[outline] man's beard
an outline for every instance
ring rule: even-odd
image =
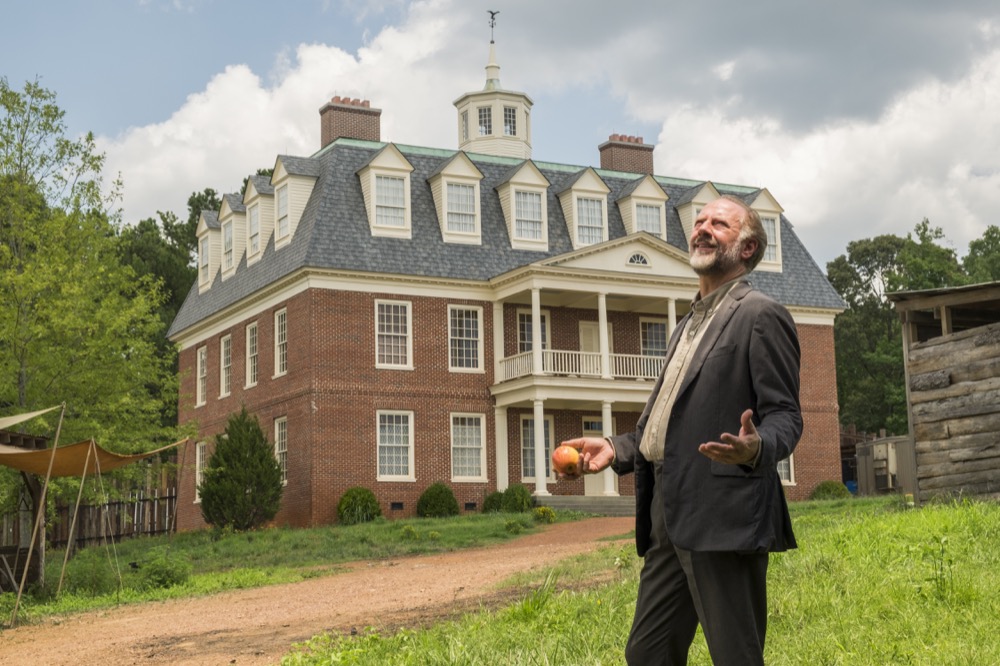
[[[699,254],[692,249],[689,256],[689,264],[698,275],[726,275],[742,264],[740,254],[743,241],[738,240],[722,250],[716,244],[714,253],[709,255]]]

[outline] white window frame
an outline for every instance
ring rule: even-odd
[[[207,399],[207,346],[201,346],[196,351],[196,400],[195,407],[205,406]]]
[[[468,110],[464,110],[461,115],[462,141],[465,142],[469,140],[469,115]]]
[[[375,173],[374,177],[375,205],[375,214],[374,227],[398,231],[408,229],[407,206],[407,197],[406,176]],[[390,181],[399,184],[399,200],[388,200],[387,186]],[[394,212],[390,217],[382,213]],[[398,223],[395,221],[398,214]]]
[[[663,232],[663,226],[664,218],[662,205],[658,204],[643,203],[635,202],[635,227],[636,231],[644,231],[662,239],[666,237]],[[655,230],[643,228],[643,222],[647,221],[639,211],[645,211],[648,215],[655,211],[656,226]]]
[[[223,270],[227,271],[231,270],[235,267],[234,260],[234,226],[231,220],[222,224],[223,252]]]
[[[414,412],[399,410],[377,410],[375,427],[376,435],[376,463],[377,481],[396,481],[411,482],[415,481],[414,466]],[[407,474],[383,474],[381,462],[381,449],[385,446],[399,446],[400,444],[395,442],[391,443],[382,441],[382,429],[383,417],[405,417],[407,432]]]
[[[577,247],[588,246],[603,242],[608,239],[606,208],[606,199],[586,196],[576,196],[574,201],[576,210],[576,229]],[[596,206],[598,212],[599,224],[593,224],[583,225],[585,202],[588,208],[592,205]],[[599,236],[597,240],[590,238],[584,238],[583,229],[587,229],[590,235],[596,230]]]
[[[651,264],[647,255],[642,252],[636,251],[631,254],[626,263],[631,266],[646,268],[651,268]]]
[[[288,348],[288,325],[287,308],[283,308],[275,312],[274,317],[274,377],[278,377],[287,374],[288,368],[288,360],[287,356]]]
[[[274,418],[274,454],[281,470],[281,480],[284,487],[288,482],[288,464],[287,460],[288,446],[287,416]]]
[[[231,393],[232,365],[232,338],[230,334],[220,338],[220,398],[228,397]]]
[[[532,350],[530,337],[526,338],[522,337],[522,328],[521,324],[522,318],[526,318],[530,324],[532,313],[531,309],[518,309],[516,313],[517,321],[517,333],[518,353],[524,353]],[[540,309],[542,341],[542,349],[546,350],[551,348],[551,319],[549,309]]]
[[[478,136],[491,136],[493,132],[492,130],[493,120],[493,106],[481,106],[477,108],[478,130]]]
[[[413,325],[412,302],[404,301],[376,299],[374,310],[375,352],[375,368],[413,370]],[[387,362],[380,360],[386,354],[382,354],[383,344],[383,338],[390,336],[396,337],[405,336],[406,359],[404,363]],[[406,329],[405,333],[394,331],[382,331],[381,320],[381,312],[383,307],[393,309],[401,307],[405,313],[406,319],[405,325]]]
[[[547,237],[545,220],[544,191],[519,188],[514,188],[511,194],[513,209],[513,240],[535,243],[547,243]],[[529,195],[538,199],[538,219],[521,215],[522,212],[529,212],[521,205],[520,197]],[[530,224],[533,229],[536,222],[538,226],[538,236],[529,236],[524,234]]]
[[[458,305],[449,304],[447,321],[448,335],[448,355],[449,371],[461,373],[485,373],[484,352],[484,331],[483,308],[478,306]],[[474,313],[477,329],[475,338],[467,337],[455,337],[452,318],[454,313],[459,311]],[[454,365],[455,357],[453,353],[454,346],[457,342],[474,340],[476,348],[475,355],[475,366]]]
[[[201,503],[200,493],[198,489],[204,480],[204,472],[207,461],[206,459],[207,449],[207,442],[203,440],[195,443],[195,481],[194,504]]]
[[[513,137],[517,137],[517,107],[513,106],[503,106],[504,136]]]
[[[477,207],[476,185],[471,183],[445,181],[446,230],[449,235],[453,234],[463,236],[479,236],[479,219]],[[456,196],[460,190],[464,194],[460,197]],[[466,200],[465,194],[466,190],[469,194]]]
[[[248,257],[259,255],[261,249],[260,238],[260,229],[259,208],[259,204],[253,204],[247,209],[248,227]]]
[[[288,196],[288,185],[284,184],[277,188],[275,194],[276,234],[276,240],[280,241],[288,238],[290,234],[289,205]]]
[[[207,236],[201,238],[199,242],[199,285],[206,285],[209,281],[209,256],[210,252],[209,245],[209,240]]]
[[[259,376],[259,336],[258,323],[255,321],[247,324],[245,335],[246,339],[245,350],[245,388],[250,388],[257,385]]]
[[[795,480],[794,457],[794,452],[786,459],[777,462],[777,472],[783,486],[793,486],[797,485]],[[785,465],[786,462],[788,471],[787,476],[782,472]]]
[[[670,331],[669,320],[665,318],[640,317],[639,323],[640,351],[640,355],[645,356],[665,357],[670,338]],[[647,353],[650,349],[648,343],[648,336],[645,332],[650,324],[662,325],[664,332],[664,345],[662,354],[651,354]]]
[[[478,413],[458,413],[450,413],[450,441],[451,475],[452,482],[483,482],[487,481],[486,470],[487,463],[486,438],[486,419],[484,414]],[[468,476],[456,474],[456,449],[479,450],[479,474],[474,476]],[[460,442],[461,446],[457,446],[456,439],[456,419],[478,420],[479,436],[479,441],[477,445],[471,445],[467,442]]]
[[[781,224],[780,215],[762,214],[759,213],[762,225],[767,235],[768,243],[763,257],[758,265],[757,269],[780,271],[782,262],[781,249]]]
[[[530,461],[530,465],[534,466],[534,414],[525,413],[520,415],[520,426],[519,433],[521,440],[521,482],[525,484],[535,482],[535,475],[527,476],[526,471],[526,461]],[[554,415],[545,415],[543,419],[548,428],[548,435],[545,444],[547,449],[544,457],[549,474],[545,477],[547,482],[555,482],[555,477],[551,462],[551,456],[554,449]],[[525,432],[526,424],[529,420],[532,424],[530,441],[525,442]]]

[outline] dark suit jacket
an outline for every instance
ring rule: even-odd
[[[800,352],[795,325],[787,309],[755,289],[745,280],[734,286],[724,306],[715,313],[682,380],[670,415],[660,479],[667,533],[674,545],[694,551],[780,552],[796,546],[784,494],[775,464],[791,454],[802,433],[799,393]],[[610,438],[617,454],[613,467],[618,474],[636,473],[636,543],[639,554],[644,555],[650,543],[650,508],[653,497],[654,468],[639,452],[644,427],[663,380],[662,372],[634,432]],[[700,444],[720,440],[721,433],[739,434],[741,414],[748,408],[753,409],[755,425],[763,443],[757,467],[716,463],[697,451]],[[667,357],[671,356],[690,314],[676,328],[668,346]]]

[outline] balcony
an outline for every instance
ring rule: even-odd
[[[600,353],[544,349],[542,353],[542,368],[540,374],[551,376],[598,378],[605,376]],[[613,379],[634,380],[654,380],[659,376],[665,357],[630,354],[610,354],[610,374]],[[497,383],[534,375],[533,356],[531,350],[501,359]]]

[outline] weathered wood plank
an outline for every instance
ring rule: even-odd
[[[968,417],[1000,412],[1000,390],[994,389],[934,401],[916,404],[912,406],[911,415],[916,423]]]
[[[922,476],[920,469],[918,467],[918,487],[922,490],[929,490],[945,488],[955,488],[968,486],[976,484],[985,486],[989,484],[993,485],[994,490],[1000,488],[1000,463],[996,467],[964,473],[950,474],[928,477]]]
[[[962,486],[948,487],[936,489],[925,489],[918,486],[918,497],[922,503],[944,497],[960,497],[964,496],[987,497],[995,496],[1000,490],[1000,486],[996,481],[988,480],[981,483],[972,483]]]
[[[983,459],[1000,457],[1000,445],[986,447],[975,447],[956,449],[939,450],[923,452],[918,454],[920,464],[929,466],[949,462],[961,462],[969,460]]]
[[[943,451],[953,451],[963,449],[978,449],[987,450],[991,448],[1000,449],[1000,437],[995,433],[977,433],[936,440],[924,440],[916,441],[914,448],[918,455]]]
[[[974,345],[984,346],[988,344],[992,336],[996,336],[1000,341],[1000,321],[943,336],[938,336],[922,342],[914,342],[911,346],[911,350],[922,352],[942,345],[963,344],[969,341]]]
[[[1000,440],[1000,413],[995,413],[975,416],[971,418],[957,418],[934,422],[928,422],[914,423],[914,439],[917,444],[924,441],[941,440],[965,435],[987,433]]]
[[[943,345],[935,349],[933,354],[925,352],[929,350],[922,350],[920,354],[911,350],[908,361],[911,375],[920,374],[946,369],[974,362],[986,361],[1000,357],[1000,346],[991,344],[979,346],[971,344],[964,344],[960,345]]]
[[[930,465],[924,465],[918,458],[917,477],[922,481],[936,479],[948,478],[965,475],[973,475],[985,473],[989,475],[995,472],[1000,473],[1000,457],[989,457],[947,462]]]
[[[994,390],[1000,390],[1000,375],[982,381],[955,383],[942,388],[914,391],[911,385],[911,401],[914,405],[932,401],[937,401]]]

